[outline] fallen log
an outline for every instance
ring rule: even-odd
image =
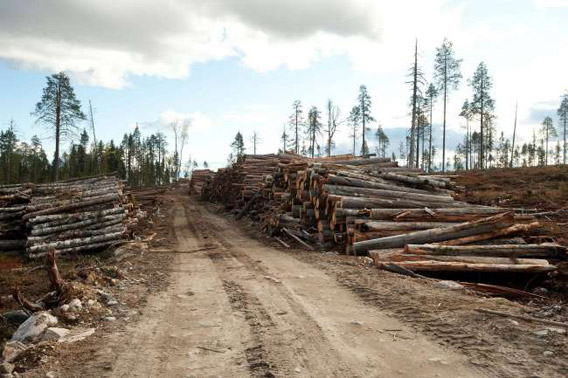
[[[325,192],[332,194],[358,197],[381,198],[393,198],[407,200],[429,202],[435,203],[440,202],[446,202],[450,203],[455,201],[451,196],[443,196],[417,193],[413,193],[398,191],[380,189],[345,186],[341,185],[334,185],[326,184],[324,187]]]
[[[501,228],[486,232],[475,235],[466,236],[459,238],[454,239],[440,242],[439,244],[446,245],[456,245],[471,244],[477,242],[488,240],[509,235],[521,233],[525,233],[536,228],[540,227],[539,222],[534,222],[527,224],[515,224],[508,227]]]
[[[533,273],[550,272],[556,270],[556,267],[552,265],[544,266],[538,265],[516,264],[493,264],[471,263],[432,261],[405,261],[403,262],[396,262],[397,265],[412,271],[422,271],[439,272],[443,271],[462,272],[468,272],[507,273]]]
[[[55,207],[25,214],[22,219],[26,220],[41,215],[46,215],[60,213],[86,208],[92,206],[111,203],[116,202],[121,202],[121,197],[117,194],[111,194],[98,197],[96,197],[87,201],[84,201],[64,206],[59,207]]]
[[[362,231],[407,231],[426,230],[434,228],[442,228],[449,227],[460,223],[442,222],[400,222],[378,221],[361,220],[357,220],[355,223],[358,228]]]
[[[403,247],[407,244],[421,244],[451,240],[489,232],[496,228],[501,228],[509,226],[513,220],[513,212],[508,212],[469,222],[461,223],[453,226],[413,232],[403,235],[394,236],[354,243],[354,250],[358,252],[364,252],[372,249],[399,248]]]
[[[534,257],[557,258],[566,258],[567,248],[555,243],[544,243],[542,244],[506,245],[472,245],[462,246],[431,244],[408,244],[405,249],[406,253],[415,254],[439,255],[452,256],[482,256],[505,257]]]
[[[31,253],[35,253],[48,250],[52,248],[57,249],[63,249],[75,247],[107,241],[121,239],[123,234],[120,232],[110,234],[97,236],[93,237],[73,239],[42,244],[30,246],[27,250]]]
[[[460,256],[432,255],[400,253],[385,254],[383,253],[374,253],[374,251],[369,251],[369,255],[375,255],[378,261],[400,262],[429,261],[451,262],[462,263],[484,264],[507,265],[529,265],[550,266],[549,262],[545,259],[513,258],[500,257]]]

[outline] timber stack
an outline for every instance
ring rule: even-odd
[[[16,185],[5,185],[0,187],[0,253],[20,254],[25,250],[26,240],[26,231],[25,224],[23,217],[25,213],[26,207],[29,202],[31,194],[31,186],[18,184]]]
[[[254,220],[261,220],[265,231],[277,237],[282,234],[309,248],[338,249],[347,253],[370,255],[378,266],[387,268],[395,265],[403,269],[419,271],[527,272],[531,273],[546,272],[556,269],[552,262],[566,259],[566,249],[556,244],[539,244],[544,238],[538,237],[545,231],[530,211],[473,205],[456,199],[458,189],[448,176],[427,174],[420,169],[400,167],[388,158],[364,158],[347,155],[311,159],[287,153],[275,155],[245,155],[239,162],[221,172],[211,184],[209,191],[218,193],[217,198],[231,191],[232,208],[238,219],[247,214]]]
[[[189,191],[191,195],[203,195],[203,188],[214,178],[215,174],[214,172],[208,169],[197,169],[192,171],[191,178],[189,185]]]
[[[128,239],[128,229],[134,227],[139,219],[135,217],[128,217],[134,213],[128,211],[132,209],[132,204],[123,192],[123,184],[116,176],[99,176],[88,178],[71,180],[63,182],[44,184],[33,186],[32,195],[23,218],[26,223],[28,233],[26,247],[27,254],[31,258],[43,257],[52,248],[59,254],[64,254],[100,250]]]

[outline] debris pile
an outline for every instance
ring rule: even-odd
[[[543,229],[530,211],[519,209],[515,210],[469,204],[455,199],[458,189],[448,176],[427,174],[420,169],[400,167],[388,158],[364,158],[347,155],[311,159],[291,154],[247,155],[237,163],[219,173],[210,185],[208,199],[232,201],[230,206],[238,219],[245,215],[262,222],[263,230],[276,237],[279,244],[289,245],[279,237],[282,233],[311,250],[317,246],[326,250],[337,248],[349,254],[369,254],[379,266],[386,267],[394,265],[412,271],[534,272],[548,272],[556,269],[548,260],[566,260],[566,250],[556,244],[542,244],[547,238],[542,237]],[[455,246],[450,254],[444,246]],[[463,247],[468,251],[461,254],[459,247]]]
[[[128,238],[128,229],[134,227],[138,220],[131,211],[133,206],[128,197],[124,195],[122,182],[116,176],[97,176],[94,177],[70,180],[63,182],[35,185],[31,184],[0,188],[0,193],[13,192],[5,197],[0,214],[0,221],[5,222],[1,232],[0,251],[13,250],[21,253],[25,250],[30,259],[44,256],[49,249],[54,248],[57,254],[99,250]],[[12,197],[9,203],[7,197]]]

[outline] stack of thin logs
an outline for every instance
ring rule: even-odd
[[[0,253],[19,254],[25,250],[26,240],[26,232],[25,223],[23,219],[26,207],[29,201],[31,193],[31,185],[26,185],[18,184],[16,185],[10,185],[0,186]]]
[[[339,248],[354,254],[370,254],[378,266],[396,265],[415,271],[547,272],[556,269],[544,257],[553,260],[566,258],[565,250],[557,244],[535,244],[530,242],[543,229],[529,211],[521,209],[515,211],[469,204],[454,199],[457,188],[449,178],[442,175],[429,175],[418,169],[398,167],[396,163],[384,158],[358,158],[351,156],[311,159],[289,154],[276,155],[247,156],[235,170],[240,174],[233,184],[241,189],[239,218],[244,211],[260,214],[265,230],[274,235],[283,232],[299,242],[315,243],[324,249]],[[466,247],[466,257],[443,255],[443,247],[432,253],[417,252],[422,244],[427,246],[427,251],[433,251],[431,244],[445,246]],[[494,255],[476,250],[478,244],[485,244],[483,251],[495,249]],[[521,250],[505,256],[503,250]],[[551,250],[547,256],[534,251]]]
[[[204,186],[214,178],[215,174],[214,172],[208,169],[197,169],[192,171],[191,179],[189,183],[189,188],[190,194],[195,195],[202,195]]]
[[[38,185],[33,190],[33,195],[23,218],[27,223],[29,234],[27,240],[27,253],[30,258],[36,258],[44,256],[51,249],[55,249],[55,254],[63,254],[99,250],[120,243],[128,238],[128,229],[134,227],[137,222],[137,217],[128,217],[132,204],[123,193],[123,184],[117,177],[98,176],[90,178],[70,180],[65,182]]]

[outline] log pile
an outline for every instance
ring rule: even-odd
[[[566,251],[557,245],[534,248],[533,235],[543,231],[536,219],[524,210],[511,211],[501,208],[472,205],[455,199],[458,189],[448,176],[429,175],[418,169],[401,167],[387,158],[362,158],[348,155],[311,159],[291,154],[272,155],[247,155],[240,162],[220,172],[212,182],[208,192],[216,194],[207,198],[213,201],[229,194],[238,219],[247,214],[253,219],[262,221],[263,229],[272,235],[290,237],[294,243],[316,245],[323,249],[339,249],[349,254],[370,254],[378,266],[395,265],[414,271],[546,272],[556,269],[548,260],[566,259]],[[424,244],[427,251],[433,251],[432,245],[475,248],[480,245],[492,245],[499,251],[516,248],[526,252],[514,257],[495,254],[476,254],[465,256],[451,256],[432,253],[415,253]],[[543,249],[551,248],[554,253],[537,255]]]
[[[192,171],[191,178],[189,185],[189,190],[191,195],[203,195],[203,188],[214,178],[215,174],[214,172],[208,169],[197,169]]]
[[[46,184],[26,184],[0,187],[0,252],[13,252],[35,258],[45,256],[48,250],[53,249],[56,254],[60,254],[99,250],[120,242],[128,238],[129,232],[136,224],[138,219],[132,211],[133,206],[129,196],[123,194],[123,183],[116,176],[98,176]]]
[[[24,214],[31,195],[31,187],[28,185],[21,185],[8,185],[0,187],[0,253],[4,253],[19,254],[25,250],[26,240],[26,232],[25,223],[23,219]]]
[[[136,222],[136,218],[129,219],[127,215],[132,206],[123,193],[123,184],[116,176],[100,176],[91,178],[72,180],[63,182],[39,185],[34,188],[32,197],[23,218],[27,223],[29,235],[27,239],[27,253],[30,258],[44,257],[48,250],[55,249],[55,253],[60,254],[99,250],[121,241],[127,238],[127,226],[133,227]]]

